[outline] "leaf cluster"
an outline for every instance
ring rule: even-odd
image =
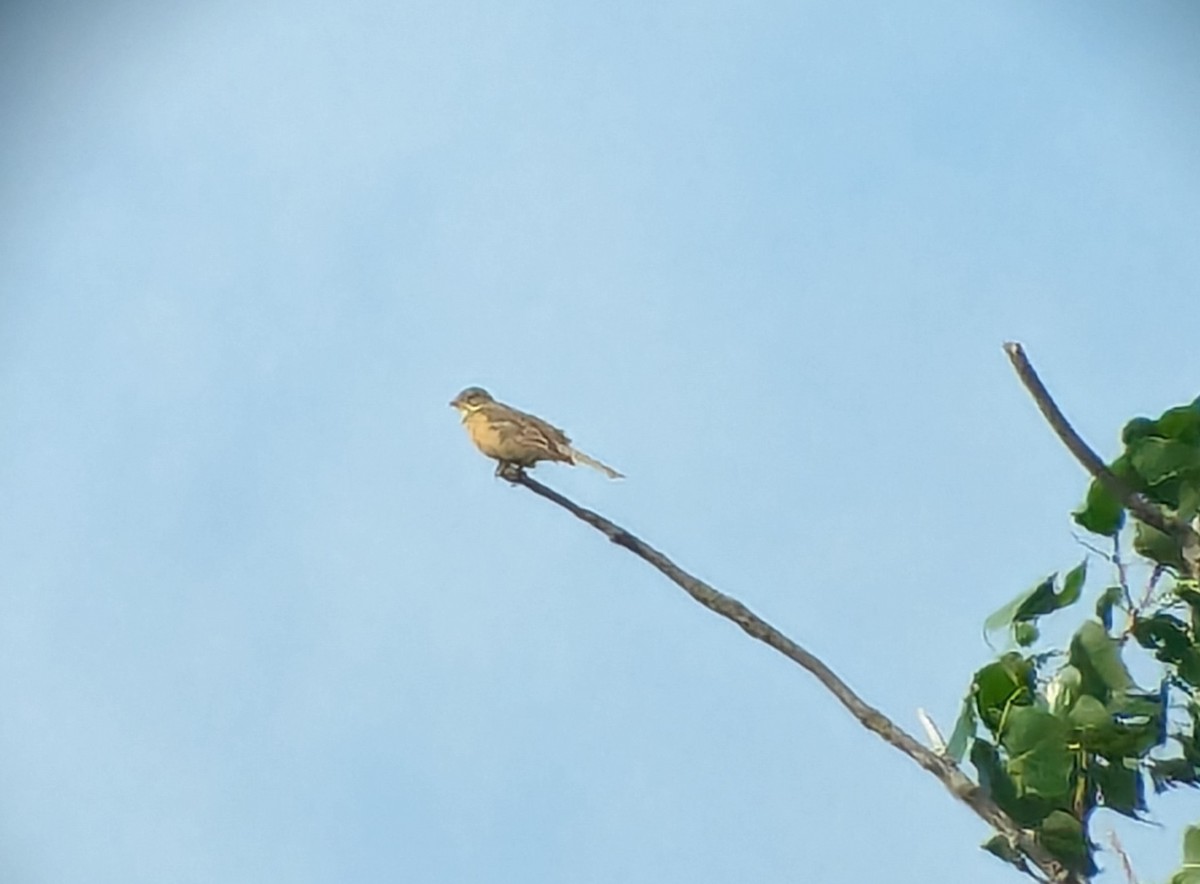
[[[1110,471],[1130,489],[1161,509],[1173,521],[1189,525],[1200,513],[1200,402],[1199,398],[1189,404],[1170,409],[1157,419],[1135,418],[1127,423],[1122,433],[1124,452],[1109,465]],[[1093,479],[1083,504],[1072,515],[1078,524],[1095,535],[1116,537],[1126,521],[1126,507],[1102,482]],[[1185,565],[1179,539],[1165,535],[1157,529],[1139,522],[1135,526],[1134,549],[1142,556],[1161,565],[1179,569]]]
[[[1145,815],[1147,791],[1200,786],[1200,589],[1187,569],[1179,540],[1133,520],[1133,550],[1146,561],[1150,579],[1136,604],[1119,553],[1127,509],[1105,486],[1094,480],[1074,518],[1086,530],[1113,540],[1114,581],[1098,593],[1093,616],[1087,614],[1064,648],[1036,651],[1040,619],[1075,606],[1083,598],[1088,569],[1086,560],[1063,576],[1050,575],[987,619],[986,630],[1009,632],[1013,648],[975,673],[948,751],[957,761],[969,756],[980,784],[1017,823],[1033,831],[1044,847],[1080,876],[1096,873],[1096,849],[1087,829],[1093,810],[1104,807],[1135,819]],[[1134,419],[1123,430],[1124,451],[1110,466],[1112,473],[1174,520],[1189,524],[1200,514],[1200,403],[1200,399],[1153,419]],[[1133,654],[1144,654],[1157,665],[1157,685],[1137,685],[1125,661]],[[1200,851],[1200,828],[1191,828],[1185,839],[1185,858]],[[1200,884],[1190,859],[1172,884]],[[1005,858],[1012,848],[995,838],[984,847]]]

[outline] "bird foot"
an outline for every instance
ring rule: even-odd
[[[511,483],[516,484],[520,478],[524,476],[524,470],[520,465],[502,461],[497,464],[495,472],[496,476],[503,478]]]

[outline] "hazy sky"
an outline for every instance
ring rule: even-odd
[[[55,2],[6,4],[0,14],[0,741],[0,881],[27,884],[446,882],[1016,882],[1018,876],[978,849],[987,829],[911,763],[867,733],[804,673],[691,602],[660,576],[546,502],[504,483],[469,445],[447,400],[470,383],[553,420],[629,479],[545,466],[538,477],[634,530],[804,643],[906,728],[923,706],[948,729],[972,671],[989,658],[981,621],[1020,590],[1083,556],[1068,519],[1086,484],[1013,377],[999,345],[1020,339],[1079,429],[1110,455],[1123,420],[1195,398],[1200,202],[1200,18],[1191,2],[565,3]],[[1155,800],[1162,828],[1117,823],[1146,881],[1177,867],[1181,823],[1195,816],[1195,793]]]

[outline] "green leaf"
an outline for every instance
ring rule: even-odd
[[[1179,503],[1177,508],[1176,517],[1183,522],[1190,522],[1200,511],[1200,482],[1193,475],[1187,483],[1182,484],[1179,490]]]
[[[1089,777],[1099,790],[1101,805],[1127,816],[1138,819],[1140,811],[1146,810],[1142,777],[1137,762],[1127,762],[1120,760],[1112,762],[1097,758],[1089,767]]]
[[[1112,760],[1123,757],[1128,758],[1145,759],[1149,752],[1164,745],[1167,738],[1165,727],[1167,711],[1165,691],[1153,693],[1129,693],[1113,697],[1106,706],[1113,722],[1109,728],[1088,735],[1089,749]]]
[[[1148,492],[1153,496],[1155,489],[1168,479],[1185,477],[1200,471],[1200,449],[1196,445],[1172,439],[1147,437],[1128,447],[1130,463],[1146,483]],[[1170,501],[1174,506],[1178,501]]]
[[[1181,729],[1171,734],[1169,738],[1179,745],[1182,756],[1152,759],[1148,762],[1156,793],[1180,786],[1200,787],[1200,704],[1193,702],[1188,707],[1190,722],[1190,729]]]
[[[1122,503],[1098,481],[1094,480],[1090,483],[1084,502],[1072,515],[1076,523],[1086,530],[1094,534],[1111,537],[1116,535],[1124,525],[1125,511]]]
[[[1169,410],[1156,420],[1140,419],[1127,425],[1124,433],[1125,451],[1113,466],[1115,472],[1118,463],[1125,472],[1121,474],[1134,489],[1144,494],[1147,498],[1172,510],[1175,517],[1188,521],[1200,510],[1200,399],[1192,403]],[[1175,565],[1175,554],[1161,539],[1151,536],[1142,538],[1142,545],[1155,561]]]
[[[1074,667],[1068,664],[1063,666],[1045,688],[1045,693],[1051,712],[1061,717],[1074,707],[1080,696],[1082,677],[1079,671]]]
[[[1055,590],[1057,574],[1050,575],[990,615],[984,623],[985,632],[990,634],[1012,625],[1014,639],[1018,645],[1025,647],[1035,643],[1040,633],[1030,625],[1040,617],[1054,612],[1075,603],[1079,599],[1086,576],[1086,560],[1066,574],[1060,591]]]
[[[986,851],[1006,862],[1020,867],[1024,865],[1025,860],[1020,851],[1011,844],[1005,836],[996,834],[981,846]]]
[[[1142,439],[1157,432],[1157,422],[1146,417],[1139,417],[1131,420],[1126,424],[1122,432],[1122,442],[1127,447]]]
[[[1111,716],[1106,706],[1093,696],[1085,695],[1080,697],[1071,709],[1069,715],[1069,720],[1072,725],[1081,729],[1098,729],[1108,726],[1111,722]]]
[[[1162,717],[1164,709],[1157,695],[1149,699],[1135,695],[1123,696],[1107,707],[1093,696],[1083,695],[1073,706],[1068,716],[1068,721],[1074,729],[1074,739],[1087,751],[1115,763],[1123,763],[1126,759],[1139,760],[1151,749],[1162,742]]]
[[[1050,813],[1039,828],[1038,839],[1044,847],[1073,871],[1087,875],[1092,875],[1094,869],[1088,844],[1080,821],[1070,814],[1061,810],[1056,810]]]
[[[1149,766],[1154,785],[1155,791],[1160,793],[1178,786],[1188,786],[1193,787],[1200,786],[1200,767],[1184,758],[1171,758],[1167,759],[1151,759]]]
[[[1008,773],[996,747],[984,739],[976,738],[970,745],[969,757],[976,771],[976,777],[982,789],[1007,813],[1019,824],[1026,827],[1034,826],[1044,818],[1051,808],[1048,802],[1035,796],[1018,797],[1016,786]]]
[[[973,692],[979,716],[985,725],[994,732],[998,729],[1009,709],[1015,705],[1031,703],[1033,698],[1032,688],[1034,669],[1031,663],[1014,651],[977,671],[973,681]]]
[[[1064,579],[1062,591],[1059,596],[1058,610],[1074,603],[1080,598],[1083,586],[1086,580],[1087,570],[1087,562],[1085,558],[1081,563],[1070,571]]]
[[[1120,657],[1120,646],[1098,622],[1089,620],[1084,623],[1071,640],[1069,662],[1080,671],[1082,678],[1081,690],[1105,703],[1113,693],[1121,694],[1133,688],[1134,682]]]
[[[1161,612],[1152,616],[1138,619],[1133,625],[1133,635],[1142,647],[1153,651],[1157,660],[1175,666],[1179,676],[1194,687],[1200,687],[1200,650],[1193,641],[1187,624],[1173,615]]]
[[[1113,608],[1122,602],[1124,597],[1124,592],[1121,586],[1111,586],[1106,588],[1097,601],[1096,606],[1096,615],[1103,625],[1106,631],[1112,628],[1113,619],[1112,614]]]
[[[1150,766],[1156,792],[1160,792],[1180,786],[1200,787],[1200,726],[1196,722],[1196,713],[1194,705],[1191,713],[1193,721],[1190,732],[1182,730],[1172,734],[1171,738],[1179,744],[1182,757],[1152,760]]]
[[[1167,566],[1178,571],[1183,569],[1183,560],[1179,544],[1177,540],[1141,522],[1137,522],[1135,531],[1133,547],[1138,554],[1159,564]]]
[[[1013,616],[1013,622],[1030,621],[1068,606],[1076,602],[1080,597],[1083,584],[1086,578],[1086,559],[1069,572],[1064,579],[1062,591],[1055,593],[1054,586],[1056,575],[1052,575],[1030,591]]]
[[[962,701],[959,714],[949,741],[946,748],[946,754],[957,763],[961,762],[971,739],[975,736],[977,723],[976,708],[972,695],[969,691]]]
[[[1173,589],[1173,593],[1191,609],[1191,621],[1193,630],[1196,634],[1200,634],[1200,590],[1193,586],[1177,582]]]
[[[1130,465],[1138,474],[1142,492],[1155,503],[1162,504],[1172,510],[1180,510],[1184,505],[1193,510],[1196,502],[1195,486],[1200,480],[1200,446],[1176,439],[1166,439],[1158,437],[1146,437],[1129,446],[1127,452]]]
[[[1007,792],[1014,797],[1016,790],[1012,787],[995,746],[982,739],[975,739],[970,747],[970,759],[976,770],[977,779],[981,787],[993,798],[997,798]]]
[[[1069,729],[1064,721],[1043,709],[1031,706],[1014,708],[1009,715],[1000,740],[1010,757],[1006,766],[1019,795],[1030,794],[1053,800],[1065,798],[1071,793],[1075,775],[1074,758],[1068,746]]]
[[[1040,632],[1037,626],[1031,622],[1018,622],[1013,625],[1013,629],[1014,639],[1018,646],[1025,647],[1030,646],[1036,642],[1040,636]]]
[[[1189,866],[1200,866],[1200,826],[1190,826],[1185,830],[1184,843],[1184,863]]]
[[[1200,826],[1189,826],[1184,833],[1183,866],[1171,879],[1171,884],[1200,884]]]
[[[1191,403],[1169,409],[1155,422],[1157,434],[1167,438],[1174,439],[1193,444],[1200,444],[1200,397]]]
[[[1054,588],[1057,574],[1052,574],[1040,582],[1018,598],[1018,604],[1010,619],[1014,622],[1033,619],[1043,613],[1048,613],[1054,610],[1053,601],[1055,597],[1055,592]]]
[[[1168,410],[1157,419],[1137,418],[1127,423],[1122,434],[1125,450],[1108,468],[1133,490],[1145,494],[1149,499],[1179,511],[1182,518],[1188,519],[1200,508],[1200,398],[1192,403]],[[1073,514],[1075,521],[1085,529],[1103,536],[1115,536],[1121,528],[1125,515],[1123,505],[1098,482],[1094,480],[1090,485],[1083,505]]]
[[[1006,628],[1016,619],[1016,615],[1031,597],[1044,593],[1048,593],[1052,596],[1056,574],[1051,574],[1032,588],[1023,592],[987,617],[984,623],[984,632],[990,634]]]

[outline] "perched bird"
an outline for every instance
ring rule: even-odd
[[[621,473],[575,449],[564,431],[539,418],[496,401],[488,392],[478,387],[469,387],[460,392],[449,404],[460,412],[469,437],[482,453],[498,461],[496,473],[504,477],[512,471],[532,467],[539,461],[556,461],[574,465],[583,464],[594,468],[614,479],[624,477]]]

